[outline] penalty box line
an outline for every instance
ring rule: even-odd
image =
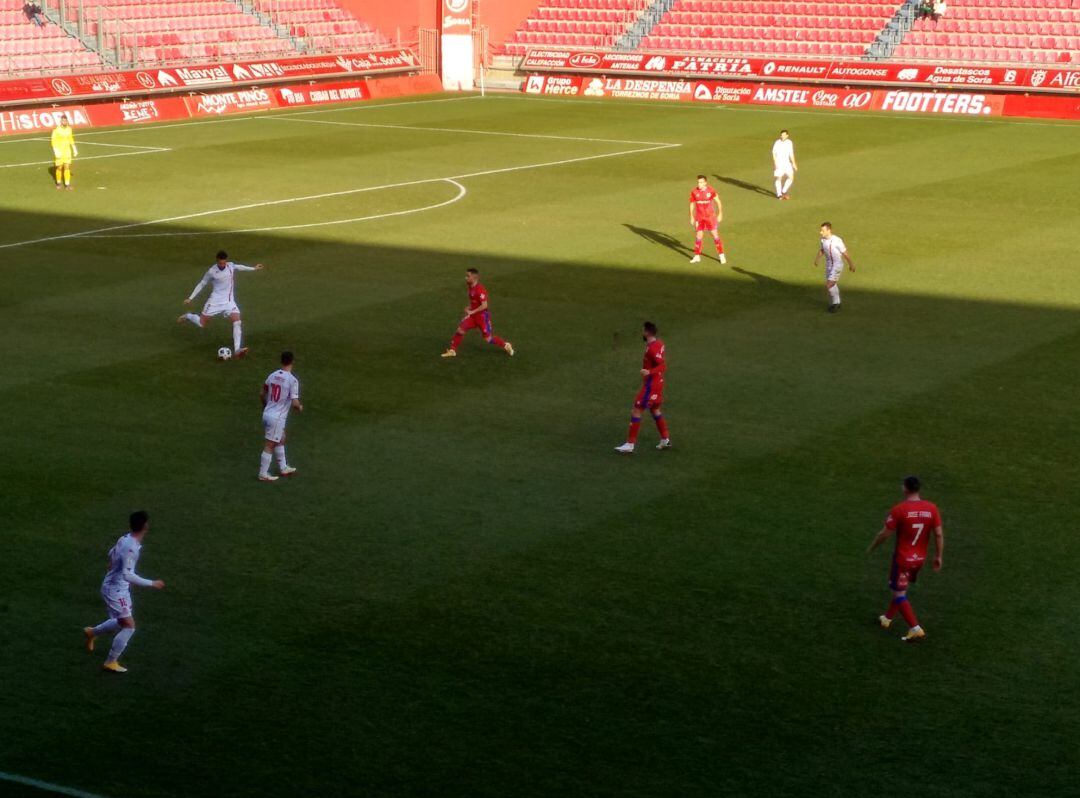
[[[321,120],[297,118],[320,113],[345,112],[363,108],[346,108],[315,111],[307,111],[258,117],[262,121],[278,121],[372,128],[410,130],[425,132],[436,132],[551,140],[598,143],[665,146],[678,146],[664,142],[584,137],[550,134],[540,134],[468,129],[444,128],[395,124],[352,122],[336,120]]]
[[[74,798],[105,798],[105,796],[59,785],[15,774],[0,771],[0,780],[33,788],[48,793],[67,796]]]
[[[190,235],[185,232],[115,236],[101,235],[120,231],[209,217],[233,212],[286,205],[308,201],[347,196],[374,191],[461,180],[520,171],[552,167],[669,149],[682,146],[674,143],[658,144],[619,151],[537,163],[483,170],[461,174],[414,180],[360,188],[253,203],[139,222],[135,222],[4,244],[0,244],[0,250],[80,238],[104,238],[145,237],[149,235],[156,237]],[[315,226],[343,223],[342,219],[311,224]],[[262,228],[249,230],[244,232],[262,232]]]
[[[102,147],[128,150],[124,152],[99,155],[88,155],[76,156],[77,162],[120,157],[126,157],[171,152],[173,148],[150,146],[121,144],[91,141],[78,142],[76,146],[87,147]],[[52,159],[18,163],[0,164],[0,169],[46,165],[50,165],[54,163]],[[41,142],[47,143],[51,140],[44,138],[35,138],[13,141],[0,142],[4,144],[12,143]]]

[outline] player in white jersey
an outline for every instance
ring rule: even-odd
[[[108,656],[103,666],[107,670],[123,674],[127,669],[121,666],[118,661],[135,631],[135,624],[130,589],[132,584],[144,587],[152,587],[159,590],[165,587],[163,580],[152,580],[141,577],[135,571],[143,540],[149,527],[149,518],[145,510],[131,513],[128,533],[119,538],[108,554],[108,570],[102,584],[101,593],[108,611],[109,619],[93,627],[84,628],[85,645],[88,652],[93,652],[95,641],[98,636],[115,634]]]
[[[774,165],[775,191],[778,199],[786,200],[790,198],[789,191],[794,179],[794,172],[798,169],[794,153],[794,147],[787,130],[782,130],[772,148],[772,154]]]
[[[259,480],[266,482],[276,481],[279,477],[269,474],[272,456],[276,456],[280,476],[287,477],[296,473],[297,469],[288,465],[285,450],[286,435],[285,431],[288,415],[291,409],[303,412],[303,407],[299,399],[299,381],[292,373],[294,356],[292,352],[286,351],[281,354],[281,368],[270,374],[265,381],[259,394],[263,405],[264,447],[260,461]]]
[[[246,357],[249,348],[242,346],[242,327],[240,310],[235,300],[235,272],[240,271],[248,271],[261,270],[265,267],[260,263],[253,267],[234,263],[228,260],[226,251],[218,251],[216,264],[210,267],[188,298],[184,300],[184,305],[189,305],[208,283],[212,286],[210,295],[205,304],[200,315],[189,313],[182,314],[177,318],[177,323],[188,321],[197,326],[203,328],[207,326],[211,318],[218,315],[226,315],[232,322],[234,355],[238,358]]]
[[[832,233],[832,226],[830,222],[823,222],[820,227],[820,245],[816,254],[814,264],[816,268],[823,254],[825,258],[825,285],[829,297],[828,312],[835,313],[840,310],[840,293],[838,285],[845,261],[852,272],[856,271],[855,266],[842,239]]]

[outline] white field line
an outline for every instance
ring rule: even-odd
[[[681,144],[657,144],[652,146],[539,163],[485,170],[468,173],[396,183],[260,202],[181,215],[140,222],[135,222],[5,244],[0,244],[0,249],[7,249],[76,238],[95,237],[102,233],[108,233],[135,228],[183,221],[250,209],[285,205],[307,201],[352,195],[372,191],[464,179],[579,163],[679,147]],[[184,233],[170,233],[170,235],[184,235]]]
[[[173,148],[168,148],[140,145],[121,144],[101,142],[85,142],[83,146],[95,146],[145,150],[152,151],[168,151]]]
[[[69,796],[73,798],[106,798],[100,795],[73,788],[66,787],[10,773],[0,772],[0,781],[4,781],[34,788],[53,794]]]
[[[125,133],[152,131],[181,127],[188,127],[257,121],[267,114],[284,116],[292,114],[277,114],[273,110],[266,112],[253,112],[252,114],[199,121],[189,121],[165,124],[136,125],[99,130],[86,130],[82,128],[75,128],[80,141],[90,136],[113,135]],[[458,102],[481,99],[479,95],[460,97],[374,104],[351,107],[339,107],[322,111],[301,112],[312,114],[348,110],[375,110],[375,109],[439,103]],[[39,140],[48,141],[42,138],[0,138],[0,145],[5,144]]]
[[[86,146],[93,146],[114,147],[134,149],[161,150],[165,148],[140,145],[114,144],[101,142],[86,142]],[[36,142],[42,142],[49,143],[51,139],[43,137],[34,137],[36,138],[18,139],[10,139],[0,140],[0,144],[6,144]]]
[[[229,230],[218,230],[187,232],[140,233],[117,235],[101,235],[89,236],[94,239],[117,238],[123,239],[136,238],[185,237],[207,235],[235,235],[251,233],[259,233],[320,227],[375,220],[424,212],[453,204],[465,197],[467,190],[462,184],[452,179],[445,179],[438,182],[445,182],[458,188],[458,193],[451,199],[427,206],[388,213],[328,221],[267,227]],[[385,187],[373,187],[362,191],[373,191]]]
[[[296,118],[302,116],[305,112],[295,114],[260,117],[263,121],[280,121],[343,126],[390,129],[410,130],[426,132],[458,133],[465,134],[568,141],[579,142],[668,146],[662,142],[581,137],[547,134],[537,134],[467,129],[427,127],[408,125],[384,124]]]
[[[155,148],[148,150],[142,150],[135,152],[116,153],[107,155],[83,156],[77,158],[78,164],[85,161],[121,157],[140,156],[166,152],[170,152],[172,148]],[[40,161],[11,164],[0,164],[0,168],[12,168],[29,166],[48,165],[54,165],[54,160],[48,160],[44,161]]]

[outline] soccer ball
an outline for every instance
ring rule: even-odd
[[[217,356],[220,361],[226,361],[231,360],[232,356],[232,351],[227,347],[220,347],[217,353]]]

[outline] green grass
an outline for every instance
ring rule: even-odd
[[[1080,139],[1075,125],[533,100],[490,97],[81,134],[75,193],[53,192],[45,164],[4,170],[0,245],[175,217],[190,218],[112,231],[156,238],[71,237],[3,249],[3,515],[0,769],[109,796],[870,796],[912,790],[926,796],[1066,795],[1079,770],[1076,500],[1080,339]],[[923,576],[911,596],[930,638],[914,649],[869,624],[886,603],[887,554],[863,555],[907,472],[918,472],[945,514],[946,568]],[[79,650],[79,628],[104,617],[97,593],[105,552],[139,506],[154,518],[139,570],[169,588],[135,593],[139,629],[124,660],[132,672],[115,679]],[[219,365],[213,357],[230,333],[220,319],[206,332],[172,322],[218,247],[269,270],[238,279],[252,359]],[[260,442],[258,387],[283,347],[294,347],[307,410],[290,421],[290,450],[299,478],[267,486],[254,480]],[[670,354],[666,410],[677,449],[658,454],[650,424],[633,459],[616,456],[638,380],[641,320],[658,322]],[[240,234],[219,232],[391,214],[452,199],[455,187],[434,182],[200,216],[204,211],[614,153],[650,145],[310,123],[314,120],[680,144],[647,152],[462,178],[467,196],[438,210],[348,224]],[[703,170],[723,196],[729,266],[688,264],[687,193]],[[512,360],[472,336],[453,363],[438,359],[465,303],[464,267],[478,266],[491,293],[496,330],[519,348]],[[818,222],[828,218],[847,242],[859,270],[843,278],[844,313],[829,317],[814,260]],[[770,199],[769,147],[779,127],[791,128],[801,169],[789,204]],[[46,161],[45,141],[0,143],[0,163]],[[96,161],[84,157],[125,151],[91,142],[170,149]]]

